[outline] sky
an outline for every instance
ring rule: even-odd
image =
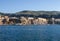
[[[25,10],[30,10],[39,11],[43,10],[44,11],[60,11],[60,0],[0,0],[0,12],[9,13],[13,13]]]

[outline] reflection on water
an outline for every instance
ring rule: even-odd
[[[20,25],[22,26],[0,26],[0,41],[60,41],[60,25],[24,25],[26,26]]]

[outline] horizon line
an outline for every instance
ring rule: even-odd
[[[12,12],[8,12],[0,11],[0,13],[14,13],[24,11],[55,11],[60,12],[60,10],[19,10],[21,11]]]

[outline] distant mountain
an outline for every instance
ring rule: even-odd
[[[23,10],[25,11],[16,12],[16,14],[28,14],[32,15],[30,14],[35,15],[41,15],[45,14],[50,15],[55,15],[60,14],[60,11],[35,11]]]
[[[56,18],[59,17],[60,19],[60,11],[35,11],[25,10],[23,11],[17,12],[13,14],[11,13],[12,14],[8,13],[1,13],[0,11],[0,15],[4,15],[13,16],[20,17],[21,16],[25,16],[30,17],[28,16],[33,17],[46,17],[44,18],[56,17]]]
[[[0,12],[0,15],[4,15],[4,13]]]
[[[23,10],[25,11],[16,12],[17,15],[28,16],[40,17],[60,17],[60,11],[35,11]]]

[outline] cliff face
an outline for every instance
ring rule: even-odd
[[[54,23],[59,23],[60,22],[60,12],[59,11],[27,11],[25,10],[25,11],[16,12],[16,13],[2,13],[0,12],[0,15],[2,20],[1,20],[1,24],[2,24],[2,21],[3,23],[5,22],[3,22],[3,18],[5,18],[7,21],[9,18],[14,17],[18,18],[18,20],[15,21],[15,19],[10,19],[9,22],[6,22],[6,25],[8,23],[9,25],[10,23],[14,24],[14,23],[21,23],[22,22],[22,24],[47,24],[48,23],[48,24],[52,24],[53,23],[54,24]],[[5,18],[6,15],[8,17],[7,19]],[[21,17],[25,17],[21,19]],[[30,19],[32,17],[33,19]],[[41,18],[43,19],[41,20]],[[17,22],[20,21],[20,22]],[[4,20],[4,21],[6,21]],[[30,18],[29,17],[30,17]],[[20,19],[21,19],[21,20]],[[24,19],[25,19],[25,20]],[[54,20],[53,20],[54,19]],[[48,21],[47,21],[48,20]]]

